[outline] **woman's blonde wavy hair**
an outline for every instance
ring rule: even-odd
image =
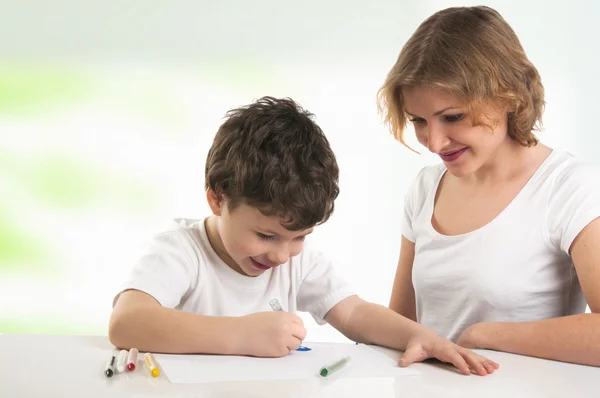
[[[378,92],[378,106],[386,124],[399,142],[408,147],[403,137],[408,118],[404,105],[402,90],[403,86],[422,85],[434,87],[450,93],[468,104],[468,113],[473,117],[474,123],[479,123],[481,114],[487,105],[492,104],[506,108],[508,120],[508,135],[523,146],[536,145],[538,141],[533,132],[541,129],[541,119],[544,107],[544,90],[538,71],[528,59],[515,32],[496,10],[484,6],[472,7],[453,7],[435,13],[421,24],[402,49],[396,62],[388,74],[385,82]]]

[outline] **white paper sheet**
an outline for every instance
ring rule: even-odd
[[[203,355],[178,355],[154,354],[159,366],[172,383],[205,383],[209,382],[314,379],[322,378],[319,374],[320,368],[331,364],[346,356],[350,356],[351,360],[348,365],[327,377],[327,379],[339,378],[392,377],[416,375],[420,373],[411,368],[399,368],[396,361],[368,346],[362,344],[320,343],[307,343],[303,344],[313,350],[305,352],[299,352],[295,351],[283,358],[262,358],[235,356]]]

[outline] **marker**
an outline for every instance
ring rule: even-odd
[[[137,360],[139,351],[135,348],[131,348],[127,359],[127,367],[128,371],[134,371],[136,367]]]
[[[152,376],[157,378],[160,374],[160,370],[157,365],[152,353],[147,353],[145,354],[144,355],[144,360],[146,364],[149,369]]]
[[[116,358],[116,352],[113,351],[112,356],[110,360],[107,364],[104,372],[105,376],[109,378],[113,376],[115,372],[115,367],[114,369]]]
[[[283,311],[283,309],[277,299],[272,299],[269,303],[271,307],[274,311]]]
[[[351,357],[348,356],[343,358],[328,366],[321,368],[319,373],[321,377],[325,377],[336,371],[340,369],[350,362],[351,358]]]
[[[277,299],[272,299],[269,303],[271,307],[274,311],[283,311],[283,309]],[[303,346],[301,346],[295,351],[309,351],[312,349],[311,348]]]
[[[128,353],[126,350],[121,350],[118,355],[116,367],[117,373],[121,373],[125,371],[126,367],[126,364]]]

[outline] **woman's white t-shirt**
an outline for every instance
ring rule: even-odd
[[[448,236],[438,233],[431,224],[437,186],[446,170],[444,164],[423,168],[406,196],[403,223],[403,236],[416,244],[412,275],[416,299],[417,321],[455,342],[467,326],[481,322],[520,322],[547,319],[585,312],[586,303],[570,254],[571,244],[582,229],[600,215],[600,177],[591,166],[577,160],[567,152],[554,150],[509,205],[492,221],[479,229],[462,235]]]

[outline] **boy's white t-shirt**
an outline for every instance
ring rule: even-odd
[[[591,166],[577,160],[567,152],[554,150],[510,204],[490,223],[472,232],[455,236],[442,235],[434,229],[431,222],[438,184],[446,170],[444,164],[423,168],[406,196],[403,223],[403,236],[416,244],[412,275],[416,299],[417,321],[454,342],[468,326],[481,322],[520,322],[541,320],[586,312],[586,303],[570,254],[571,244],[582,229],[600,215],[600,179]]]
[[[261,311],[273,311],[269,301],[276,299],[284,310],[293,313],[297,311],[309,312],[319,324],[325,324],[324,317],[331,308],[345,298],[355,294],[350,285],[336,273],[331,263],[321,253],[311,250],[306,242],[302,251],[286,263],[271,269],[256,277],[245,276],[233,270],[220,259],[212,247],[207,237],[204,220],[176,219],[168,230],[154,236],[122,285],[119,293],[129,289],[135,289],[151,295],[163,306],[201,315],[224,316],[242,316]]]

